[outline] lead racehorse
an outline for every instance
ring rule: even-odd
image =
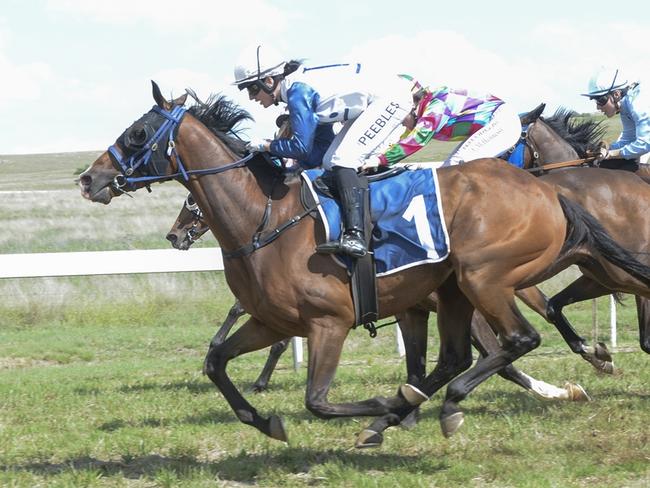
[[[278,174],[263,159],[242,155],[242,143],[213,132],[183,107],[185,96],[168,103],[154,83],[154,108],[129,127],[79,178],[80,190],[85,199],[108,204],[114,196],[160,181],[176,179],[182,182],[199,204],[224,253],[224,269],[229,285],[251,316],[242,327],[209,354],[208,375],[243,422],[278,440],[288,439],[279,416],[263,417],[241,395],[226,374],[226,364],[233,358],[291,336],[307,336],[309,354],[306,405],[318,417],[381,416],[392,426],[447,382],[471,366],[470,323],[475,307],[501,337],[502,350],[489,354],[483,362],[457,379],[474,387],[539,344],[539,335],[520,313],[514,299],[514,290],[535,284],[578,262],[600,273],[618,267],[626,270],[625,291],[649,295],[650,270],[617,245],[592,216],[544,183],[500,160],[485,159],[438,171],[442,209],[450,243],[449,258],[440,262],[410,268],[378,279],[379,316],[391,316],[423,301],[434,289],[439,293],[438,320],[441,344],[438,364],[418,388],[402,384],[396,396],[344,403],[330,403],[327,397],[344,341],[355,320],[347,273],[329,257],[313,253],[317,242],[325,240],[324,232],[301,206],[299,180],[278,180]],[[270,200],[275,212],[265,220],[271,236],[264,234],[253,240]],[[446,408],[440,421],[453,429],[459,412]],[[358,441],[358,445],[375,442],[366,433]]]
[[[404,339],[408,382],[417,385],[425,376],[427,326],[429,313],[437,311],[437,296],[433,292],[424,302],[404,313],[396,316]],[[534,378],[520,371],[511,364],[498,373],[504,378],[513,382],[542,399],[580,401],[589,400],[589,396],[580,385],[568,382],[561,388]],[[188,250],[193,243],[209,230],[202,213],[190,193],[184,203],[177,218],[166,237],[175,249]],[[495,335],[476,313],[472,322],[472,342],[482,356],[500,347]],[[272,345],[267,360],[259,376],[253,384],[252,391],[258,392],[266,389],[271,376],[280,356],[286,351],[290,339],[285,339]],[[210,344],[211,349],[223,342],[238,319],[246,313],[237,299]],[[517,296],[545,318],[546,297],[535,287],[517,291]],[[407,419],[409,425],[417,419]]]

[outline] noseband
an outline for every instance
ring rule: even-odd
[[[186,236],[187,241],[192,244],[201,236],[198,236],[199,224],[203,219],[203,213],[196,202],[194,200],[191,194],[189,194],[185,202],[185,207],[193,216],[192,227],[187,231]]]

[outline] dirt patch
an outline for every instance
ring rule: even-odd
[[[42,366],[50,366],[59,365],[60,363],[56,361],[48,360],[42,360],[30,358],[20,358],[6,357],[4,358],[0,357],[0,370],[7,369],[27,368],[31,367]]]

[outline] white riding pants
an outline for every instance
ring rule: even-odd
[[[456,147],[445,161],[442,166],[449,166],[464,163],[475,159],[495,157],[507,150],[516,144],[521,134],[522,128],[519,115],[510,107],[505,102],[495,110],[493,117],[487,124]]]

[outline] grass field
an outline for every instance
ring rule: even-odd
[[[113,486],[117,487],[300,486],[390,487],[394,486],[593,487],[644,487],[650,485],[650,373],[647,356],[639,350],[634,303],[630,297],[619,307],[617,364],[620,376],[597,376],[589,365],[568,351],[558,334],[540,319],[525,312],[544,336],[541,348],[516,363],[524,372],[561,386],[567,379],[583,384],[594,401],[576,404],[540,401],[499,378],[493,378],[473,393],[463,406],[467,422],[453,439],[442,438],[437,421],[442,392],[425,404],[421,423],[414,430],[391,429],[381,449],[360,452],[352,448],[356,433],[367,425],[367,419],[327,421],[317,419],[303,407],[306,370],[292,371],[290,353],[281,359],[268,393],[246,395],[264,415],[274,412],[283,415],[291,441],[281,444],[240,423],[208,379],[199,373],[207,343],[233,300],[221,273],[181,273],[126,276],[0,280],[0,486],[33,487]],[[153,193],[137,192],[134,199],[122,197],[107,207],[83,201],[73,183],[74,174],[95,159],[97,153],[26,156],[0,156],[0,253],[167,247],[164,237],[186,194],[179,184],[154,185]],[[392,327],[371,340],[363,330],[351,332],[330,399],[346,402],[377,395],[392,395],[404,377],[405,366],[395,352]],[[607,299],[597,301],[598,329],[592,328],[592,303],[571,306],[566,312],[581,333],[591,340],[609,342]],[[237,385],[245,388],[253,382],[265,359],[265,350],[232,361],[228,371]],[[558,290],[576,275],[573,269],[541,286],[548,294]],[[431,145],[421,159],[440,159],[451,145]],[[437,337],[432,316],[428,369],[435,365]],[[199,245],[217,245],[210,237]]]

